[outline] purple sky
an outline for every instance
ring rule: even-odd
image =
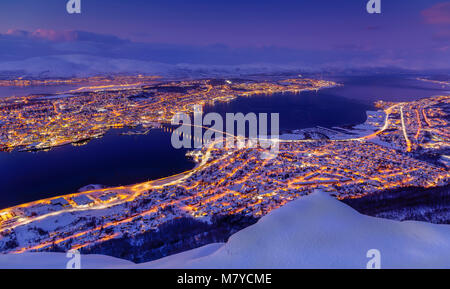
[[[234,64],[269,62],[279,64],[298,63],[310,66],[332,64],[364,65],[393,66],[412,68],[450,68],[450,1],[418,0],[382,0],[382,15],[368,14],[365,8],[367,0],[348,0],[344,1],[328,0],[230,0],[226,1],[210,0],[135,0],[131,1],[111,0],[82,0],[82,15],[70,15],[65,13],[65,0],[2,0],[0,4],[0,60],[8,61],[50,55],[78,54],[99,55],[168,63]],[[29,50],[30,45],[37,47]]]

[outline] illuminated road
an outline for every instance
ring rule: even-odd
[[[280,187],[281,196],[287,191],[313,185],[333,184],[342,185],[364,184],[368,181],[377,182],[376,186],[385,189],[401,186],[413,181],[422,170],[427,170],[430,177],[432,170],[425,164],[417,165],[416,161],[396,150],[377,147],[371,140],[390,128],[394,125],[393,135],[403,149],[402,133],[409,153],[412,149],[412,143],[408,137],[404,109],[410,117],[414,108],[418,124],[416,140],[422,129],[419,110],[404,103],[397,103],[384,109],[384,123],[380,128],[382,116],[377,120],[377,130],[361,137],[337,140],[283,140],[278,138],[267,140],[283,144],[284,150],[275,164],[259,159],[256,154],[258,150],[247,153],[243,150],[217,150],[216,145],[219,141],[215,141],[205,145],[200,160],[194,169],[168,177],[133,185],[95,190],[37,201],[0,211],[6,214],[15,209],[41,204],[47,204],[52,200],[60,198],[68,198],[73,207],[33,217],[19,217],[10,223],[4,222],[0,232],[8,230],[62,214],[107,209],[113,206],[138,200],[150,190],[175,185],[190,191],[190,196],[166,194],[161,191],[163,197],[159,203],[150,203],[148,207],[143,205],[140,212],[132,215],[119,214],[101,226],[97,224],[94,228],[86,227],[73,232],[62,230],[57,239],[46,239],[39,243],[30,243],[30,247],[17,249],[16,253],[43,249],[54,244],[66,245],[66,241],[73,239],[86,243],[77,243],[73,248],[82,248],[97,242],[101,242],[120,236],[116,233],[105,236],[101,229],[112,228],[118,225],[130,226],[138,217],[147,216],[151,221],[161,208],[175,204],[182,216],[186,213],[203,217],[202,205],[210,203],[231,202],[225,196],[231,195],[237,199],[244,198],[249,191],[236,192],[230,184],[237,185],[249,183],[263,183],[267,174],[258,172],[267,165],[276,168],[270,173],[283,173],[285,169],[299,168],[309,168],[311,173],[292,175],[287,183],[283,183],[283,179],[270,176],[270,183]],[[87,194],[94,202],[91,206],[77,206],[70,198]],[[426,185],[435,185],[443,178],[448,177],[448,171],[437,172],[432,179],[426,180]],[[99,196],[108,192],[116,193],[118,198],[105,204],[99,201]],[[198,174],[195,181],[189,181],[194,174],[209,172],[223,172],[223,174],[210,174],[213,178],[208,182]],[[207,127],[190,124],[191,126],[213,131],[237,140],[236,136]],[[235,206],[227,212],[240,212],[245,208],[237,201]],[[325,142],[316,149],[308,143]],[[290,143],[305,143],[302,145],[289,147]],[[305,160],[294,156],[307,154]],[[262,203],[260,199],[252,203],[255,206]],[[401,129],[398,125],[398,111],[400,115]],[[394,166],[401,160],[405,166]],[[439,119],[433,117],[433,122],[438,123]],[[290,164],[277,168],[278,164]],[[288,201],[284,199],[278,204],[283,204]],[[393,155],[391,164],[388,155]],[[264,196],[271,196],[267,192]],[[299,158],[302,162],[298,165]],[[425,114],[424,109],[420,113]],[[424,115],[424,121],[428,121]],[[362,162],[366,162],[363,167]]]
[[[409,152],[413,151],[412,150],[412,145],[410,139],[408,137],[405,125],[403,109],[403,106],[400,106],[401,121],[402,127],[403,135],[405,139],[407,147],[406,151]]]
[[[13,208],[28,207],[38,204],[43,204],[55,199],[62,198],[71,198],[82,195],[97,195],[103,192],[116,192],[122,196],[116,201],[105,204],[97,202],[95,205],[88,207],[78,207],[67,209],[63,209],[59,211],[45,214],[37,217],[21,218],[17,220],[14,224],[0,228],[0,232],[11,229],[37,221],[43,220],[49,217],[53,217],[65,213],[77,212],[93,210],[101,210],[116,205],[132,201],[144,192],[150,189],[154,189],[172,185],[180,184],[195,173],[204,169],[214,163],[210,162],[209,163],[211,151],[216,143],[209,143],[207,149],[199,164],[193,169],[182,173],[151,181],[133,185],[102,189],[82,192],[83,193],[65,195],[33,202],[14,207],[1,210],[0,213],[11,211]],[[380,130],[369,135],[358,138],[345,139],[341,140],[333,140],[338,142],[359,141],[365,141],[374,137],[385,130],[389,125],[389,116],[391,112],[399,103],[385,110],[386,115],[384,125]],[[262,141],[281,142],[279,143],[300,142],[316,142],[319,140],[295,140],[267,139],[262,139]],[[203,129],[208,129],[222,134],[228,137],[237,138],[234,135],[207,127],[190,124],[193,127],[199,127]],[[122,192],[133,192],[130,194],[125,194]]]
[[[416,142],[419,139],[422,128],[422,125],[419,112],[416,108],[415,110],[417,122],[418,127],[417,132],[415,136]]]

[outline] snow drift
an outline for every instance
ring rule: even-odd
[[[344,204],[322,192],[317,192],[311,195],[292,202],[260,219],[258,223],[236,233],[224,244],[212,244],[144,264],[136,264],[126,261],[100,255],[81,256],[82,268],[290,268],[365,268],[369,260],[366,256],[369,249],[376,249],[381,252],[381,268],[450,268],[450,226],[409,221],[401,222],[364,216]],[[64,268],[68,260],[65,254],[57,253],[29,253],[25,254],[0,256],[0,268]]]

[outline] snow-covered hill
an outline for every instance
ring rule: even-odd
[[[12,77],[40,77],[44,78],[49,77],[85,77],[97,75],[120,74],[136,74],[140,73],[152,75],[159,75],[169,77],[218,77],[237,76],[253,74],[270,73],[293,73],[300,70],[299,66],[291,65],[276,65],[268,63],[260,63],[236,65],[214,65],[192,64],[186,63],[170,64],[153,61],[138,60],[126,58],[111,58],[81,54],[72,54],[70,55],[55,55],[29,58],[22,60],[8,61],[4,62],[0,61],[0,77],[3,75],[9,75]]]
[[[377,249],[381,254],[381,268],[450,268],[450,226],[416,222],[401,222],[364,216],[342,203],[322,192],[318,192],[306,197],[302,198],[268,214],[257,223],[235,234],[224,244],[213,244],[143,264],[137,264],[104,256],[82,256],[80,265],[84,268],[365,268],[369,260],[366,256],[369,249]],[[64,268],[67,261],[66,255],[59,253],[37,253],[33,254],[9,255],[0,256],[0,268]]]

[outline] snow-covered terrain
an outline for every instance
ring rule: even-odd
[[[81,256],[81,268],[365,268],[369,260],[366,256],[369,249],[377,249],[381,254],[381,268],[450,268],[450,225],[438,225],[420,222],[401,222],[364,216],[344,204],[322,192],[316,193],[292,202],[260,219],[258,223],[236,233],[224,244],[212,244],[154,261],[140,264],[99,255]],[[0,268],[65,268],[68,258],[62,253],[30,253],[24,254],[0,256]]]
[[[15,77],[21,76],[26,77],[84,77],[97,75],[118,74],[139,74],[137,73],[160,75],[168,77],[215,77],[238,76],[251,74],[296,72],[300,67],[293,65],[278,65],[267,63],[259,63],[235,65],[210,65],[183,63],[170,64],[154,61],[137,60],[126,58],[111,58],[80,54],[72,54],[70,55],[55,55],[29,58],[22,60],[0,62],[0,76],[10,74]]]

